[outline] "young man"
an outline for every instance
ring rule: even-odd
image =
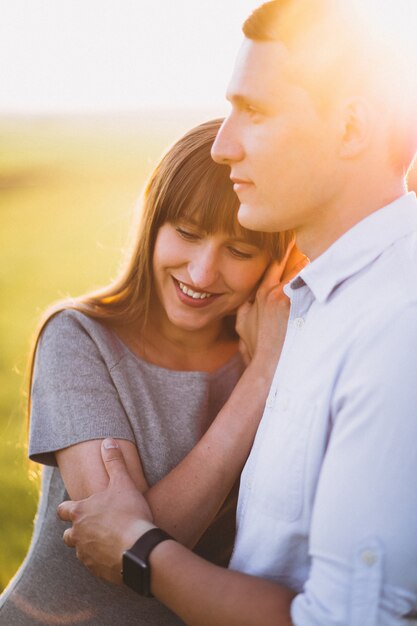
[[[291,301],[287,336],[256,439],[241,479],[236,544],[229,570],[218,569],[153,529],[151,511],[126,474],[120,453],[111,440],[103,444],[103,458],[111,478],[108,490],[88,500],[60,505],[60,516],[75,523],[64,538],[95,573],[115,580],[124,552],[139,538],[138,546],[124,559],[125,579],[135,587],[135,575],[146,583],[147,572],[136,556],[150,564],[152,593],[188,623],[209,625],[390,626],[408,623],[417,610],[417,491],[413,482],[417,471],[417,204],[414,194],[407,194],[404,177],[416,150],[415,77],[402,54],[403,37],[395,40],[395,20],[402,2],[373,5],[370,0],[279,0],[262,5],[244,24],[245,37],[227,94],[233,108],[213,146],[213,159],[228,164],[240,200],[239,221],[248,228],[273,231],[295,229],[298,246],[312,261],[284,290]],[[395,8],[387,25],[382,20],[390,5]]]

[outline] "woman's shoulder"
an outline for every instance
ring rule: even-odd
[[[79,388],[81,397],[89,384],[91,388],[91,397],[93,397],[97,389],[108,389],[111,397],[113,393],[112,372],[116,366],[125,361],[122,346],[116,341],[113,332],[97,320],[92,319],[78,311],[65,310],[57,313],[48,322],[42,333],[36,346],[33,365],[33,390],[37,389],[40,394],[41,388],[43,394],[50,393],[55,397],[56,392],[60,392],[65,389],[68,397]],[[130,380],[131,374],[123,368],[124,380]],[[119,392],[124,389],[125,383],[121,382]]]
[[[68,342],[86,341],[91,334],[94,328],[99,323],[79,311],[72,309],[63,309],[53,313],[44,321],[39,334],[39,343],[44,347],[51,344],[63,346]]]
[[[120,346],[115,340],[113,332],[101,321],[93,318],[78,310],[70,308],[66,308],[52,314],[46,321],[40,332],[38,349],[43,353],[52,351],[56,354],[91,354],[96,352],[109,355],[111,360],[119,358]]]

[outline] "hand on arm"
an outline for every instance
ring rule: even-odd
[[[166,541],[156,547],[151,554],[151,584],[152,592],[191,626],[257,626],[261,623],[265,626],[291,626],[289,608],[294,595],[292,591],[268,581],[223,569],[208,563],[176,542]],[[110,477],[109,485],[105,490],[79,502],[64,502],[57,511],[61,519],[72,521],[73,527],[65,532],[65,540],[68,546],[76,547],[78,556],[92,572],[113,582],[121,582],[120,574],[122,555],[145,532],[153,527],[152,515],[145,499],[136,488],[129,475],[119,448],[107,448],[102,445],[103,462]]]

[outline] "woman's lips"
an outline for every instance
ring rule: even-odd
[[[194,290],[186,284],[178,280],[173,277],[174,285],[178,296],[181,302],[185,304],[194,308],[203,308],[208,306],[218,298],[222,294],[215,294],[207,292],[199,291]]]

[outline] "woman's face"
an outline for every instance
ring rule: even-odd
[[[270,260],[267,253],[237,235],[230,235],[224,232],[206,234],[194,221],[184,220],[174,224],[166,223],[159,229],[155,245],[153,261],[154,285],[159,302],[170,322],[176,326],[185,330],[197,330],[202,329],[235,312],[240,305],[249,298],[263,274]]]

